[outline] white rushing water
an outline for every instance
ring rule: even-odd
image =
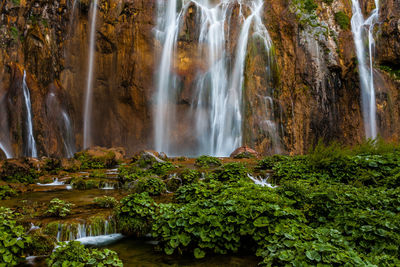
[[[13,157],[12,151],[11,153],[9,150],[10,149],[7,149],[5,145],[0,142],[0,150],[3,151],[7,159],[9,159]]]
[[[61,186],[65,184],[65,182],[57,180],[59,179],[57,178],[53,178],[53,182],[51,183],[45,184],[37,183],[37,185],[42,186]]]
[[[91,17],[90,28],[89,45],[88,66],[87,79],[85,99],[84,108],[84,122],[83,129],[84,127],[83,146],[85,149],[92,145],[91,134],[91,126],[92,104],[93,89],[94,67],[95,48],[96,34],[96,28],[97,12],[97,8],[98,0],[94,0],[91,7]]]
[[[26,71],[24,71],[23,78],[22,87],[23,93],[26,112],[26,118],[25,122],[26,130],[26,139],[26,143],[24,149],[24,155],[30,157],[34,157],[35,159],[38,155],[37,156],[36,142],[34,136],[33,129],[32,112],[31,105],[30,92],[28,87],[26,83]]]
[[[174,155],[174,150],[170,148],[171,140],[171,129],[175,128],[176,118],[175,102],[180,89],[175,74],[172,72],[177,51],[178,37],[186,16],[190,9],[195,8],[197,16],[199,53],[206,60],[207,70],[198,72],[196,91],[191,104],[192,110],[191,115],[194,122],[194,134],[198,142],[195,154],[207,154],[215,156],[229,156],[232,151],[242,145],[243,103],[242,91],[248,42],[250,38],[254,37],[263,41],[265,51],[269,52],[272,44],[267,30],[262,21],[263,0],[223,0],[219,1],[199,0],[183,0],[178,11],[178,0],[159,0],[158,23],[156,30],[156,35],[162,46],[160,65],[158,72],[158,79],[155,97],[154,125],[155,133],[155,150]],[[239,15],[240,31],[236,45],[232,55],[228,53],[230,45],[230,29],[232,13],[237,3],[239,7]]]
[[[374,80],[373,56],[375,44],[373,35],[375,26],[378,22],[379,16],[379,0],[375,0],[375,9],[373,10],[368,18],[364,19],[362,11],[360,7],[359,0],[352,0],[352,7],[353,15],[351,21],[352,30],[356,49],[361,88],[362,106],[366,137],[374,139],[377,137],[376,106]]]
[[[247,174],[250,179],[257,185],[259,185],[263,187],[276,188],[278,187],[276,186],[274,186],[268,182],[268,179],[271,177],[267,176],[266,178],[256,177],[251,176],[253,175]]]
[[[65,131],[63,133],[63,142],[65,149],[65,151],[67,158],[71,158],[75,155],[76,150],[73,131],[70,119],[67,113],[63,110],[61,111],[64,127],[65,127]]]
[[[76,150],[75,144],[74,131],[71,124],[70,118],[66,112],[63,108],[59,99],[54,92],[50,92],[48,96],[46,104],[51,116],[53,116],[53,119],[57,125],[58,128],[61,135],[64,146],[64,155],[68,158],[72,158]]]
[[[6,94],[1,92],[1,88],[0,90],[0,151],[3,151],[5,155],[8,159],[13,157],[13,153],[9,136],[9,129],[8,116],[6,106]],[[2,78],[0,75],[0,80],[0,82]],[[0,83],[0,87],[1,86],[1,82]]]

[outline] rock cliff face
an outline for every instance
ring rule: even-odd
[[[257,51],[257,41],[249,41],[246,64],[244,89],[245,111],[244,143],[264,153],[284,152],[305,153],[320,137],[327,141],[338,140],[348,144],[359,142],[364,139],[364,129],[361,109],[360,90],[356,56],[349,22],[352,14],[350,1],[289,0],[285,1],[266,0],[264,4],[264,20],[273,41],[274,53],[272,67],[266,76],[265,67],[267,58]],[[0,5],[0,108],[1,142],[10,144],[15,156],[23,156],[26,114],[23,110],[22,80],[23,72],[27,73],[26,81],[31,93],[34,133],[39,155],[64,156],[82,148],[83,110],[87,71],[90,1],[55,0],[15,1],[1,0]],[[153,146],[153,123],[152,106],[160,45],[157,41],[153,30],[156,24],[157,0],[101,0],[99,4],[96,35],[95,76],[93,101],[92,136],[94,145],[126,147],[128,154]],[[400,3],[396,0],[383,0],[380,16],[380,26],[376,34],[375,75],[379,134],[386,139],[398,139],[400,127],[399,71],[400,53]],[[190,109],[190,92],[193,88],[195,73],[204,65],[204,59],[196,57],[194,51],[199,49],[194,43],[196,23],[189,13],[179,40],[179,55],[176,59],[176,73],[182,77],[182,92],[177,103],[179,114],[186,114]],[[190,135],[185,126],[188,122],[183,120],[176,130],[178,134],[177,142],[190,142]],[[373,6],[373,1],[362,0],[363,11],[367,14]],[[230,41],[232,51],[236,48],[234,33]],[[264,92],[273,96],[270,100],[260,97]],[[185,138],[179,138],[179,132],[185,133]],[[69,131],[66,118],[70,121]]]

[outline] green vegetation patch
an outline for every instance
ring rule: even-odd
[[[45,213],[46,216],[55,217],[60,217],[62,218],[67,216],[71,213],[71,209],[73,205],[73,204],[67,202],[59,199],[57,198],[55,198],[50,201],[48,208]]]
[[[14,266],[18,264],[23,259],[24,251],[26,247],[31,241],[30,237],[27,236],[23,227],[17,224],[16,220],[19,214],[13,213],[13,211],[7,208],[0,207],[0,266]]]
[[[342,11],[338,11],[340,12],[335,13],[335,19],[338,24],[342,30],[348,30],[350,27],[350,18]]]
[[[51,255],[47,261],[48,266],[58,267],[73,266],[110,266],[121,267],[123,266],[122,262],[118,257],[117,253],[111,250],[105,249],[94,249],[86,248],[79,242],[74,241],[66,243],[59,243],[59,245],[56,249]]]

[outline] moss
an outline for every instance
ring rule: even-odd
[[[339,25],[341,29],[346,30],[350,28],[350,19],[344,12],[340,11],[336,13],[335,14],[335,19],[338,24]]]
[[[392,77],[396,79],[396,80],[400,80],[400,69],[395,69],[397,68],[386,65],[380,65],[379,68],[384,71],[390,74],[391,76]]]
[[[52,222],[48,224],[47,224],[44,229],[43,232],[46,235],[54,237],[57,237],[57,235],[59,227],[59,223],[57,222]]]
[[[35,231],[30,234],[30,236],[32,241],[27,248],[27,252],[28,251],[30,255],[36,256],[43,255],[49,255],[54,250],[55,244],[57,240],[56,240],[55,236],[51,235],[51,236],[41,233],[41,231]]]
[[[311,13],[316,10],[318,6],[314,1],[315,0],[305,0],[304,3],[304,9],[309,13]]]

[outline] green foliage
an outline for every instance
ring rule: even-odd
[[[315,0],[304,0],[303,6],[305,10],[309,13],[311,13],[317,9],[318,7],[318,5],[313,1]]]
[[[388,73],[394,78],[398,80],[400,80],[400,69],[385,65],[380,65],[379,68],[384,71]]]
[[[231,163],[225,164],[215,171],[215,179],[219,180],[220,181],[236,181],[247,177],[248,170],[246,168],[243,164],[234,162],[235,163]]]
[[[338,11],[340,12],[335,13],[335,19],[338,24],[339,25],[341,29],[346,30],[350,28],[350,18],[342,11]]]
[[[234,156],[235,159],[246,159],[255,158],[255,155],[254,155],[247,151],[243,152],[239,154]]]
[[[138,193],[147,192],[149,195],[154,196],[160,195],[166,191],[166,187],[164,182],[158,178],[156,177],[145,177],[147,178],[143,178],[139,179],[137,183],[135,188]]]
[[[119,178],[122,183],[130,182],[138,180],[138,179],[154,175],[163,176],[176,167],[170,162],[158,162],[154,157],[150,156],[143,156],[135,162],[129,165],[119,167]]]
[[[174,196],[174,203],[160,204],[153,215],[152,234],[166,254],[193,252],[194,257],[201,258],[211,253],[223,254],[235,252],[245,248],[249,249],[262,258],[261,265],[268,266],[398,266],[400,262],[400,182],[400,153],[395,145],[382,143],[378,140],[367,142],[351,150],[336,144],[325,146],[321,143],[307,156],[285,157],[271,157],[261,160],[258,165],[258,169],[273,169],[275,178],[281,185],[277,188],[265,188],[255,185],[246,179],[218,178],[225,177],[237,177],[246,173],[241,166],[229,167],[227,175],[221,176],[220,169],[216,170],[212,179],[186,185],[178,189]]]
[[[90,169],[100,169],[111,168],[118,164],[118,163],[115,158],[115,154],[112,152],[108,152],[104,155],[100,156],[93,156],[88,153],[89,152],[83,151],[82,152],[75,153],[74,158],[81,162],[81,167],[79,167],[83,170]]]
[[[14,5],[20,5],[20,0],[11,0]]]
[[[156,162],[151,166],[150,171],[151,173],[162,176],[163,175],[167,174],[170,170],[174,169],[174,165],[170,162]]]
[[[106,178],[106,175],[104,171],[100,170],[95,170],[91,172],[89,176],[95,178]]]
[[[284,156],[280,155],[276,155],[272,156],[266,157],[259,161],[258,160],[258,164],[256,168],[259,170],[269,170],[273,168],[276,163],[283,161],[288,159],[289,157]]]
[[[1,179],[7,182],[16,182],[21,183],[32,184],[36,182],[39,176],[39,174],[37,170],[31,166],[30,166],[28,161],[20,162],[22,163],[18,162],[17,163],[9,161],[5,161],[2,167],[2,169],[0,175],[0,179]]]
[[[0,266],[14,266],[18,264],[23,258],[23,252],[27,244],[31,242],[30,238],[26,236],[24,229],[22,226],[17,225],[16,218],[19,214],[14,214],[9,208],[0,207]]]
[[[71,206],[72,208],[73,204],[67,202],[59,199],[57,198],[55,198],[50,201],[49,206],[45,213],[46,216],[55,217],[65,217],[71,213]]]
[[[147,192],[139,194],[132,194],[126,197],[121,200],[119,205],[116,210],[116,216],[118,223],[119,228],[122,233],[130,235],[143,236],[149,232],[151,228],[152,218],[155,212],[156,205],[152,199]]]
[[[118,202],[114,197],[108,196],[105,196],[101,197],[97,197],[93,200],[96,206],[100,207],[101,208],[115,208],[113,207],[117,206]]]
[[[134,181],[142,177],[146,177],[144,176],[148,175],[148,170],[143,169],[138,166],[136,165],[138,164],[130,164],[132,165],[128,165],[120,166],[118,170],[119,172],[119,180],[123,183],[130,181]]]
[[[201,176],[201,174],[199,171],[191,169],[184,169],[179,176],[182,181],[182,184],[185,185],[190,184],[199,180]]]
[[[71,185],[72,185],[74,189],[83,190],[99,188],[100,185],[100,181],[91,179],[87,180],[83,178],[76,178],[71,181]]]
[[[208,167],[217,167],[222,165],[221,161],[218,158],[204,155],[196,159],[195,164],[196,166],[201,167],[207,168]]]
[[[17,195],[17,192],[13,189],[11,188],[7,185],[3,185],[1,186],[0,187],[0,200],[8,199]]]
[[[59,159],[50,158],[46,158],[44,162],[43,170],[50,173],[55,174],[62,168],[61,160]]]
[[[66,243],[59,243],[59,245],[49,258],[47,261],[48,266],[57,267],[73,267],[82,266],[80,267],[89,266],[113,266],[118,267],[123,266],[122,261],[118,257],[117,253],[111,250],[105,249],[102,250],[85,248],[80,242],[73,241]]]
[[[43,234],[40,230],[38,231],[34,231],[28,234],[31,239],[31,243],[27,246],[27,250],[29,253],[29,255],[39,256],[42,255],[47,255],[51,254],[55,247],[56,241],[55,234],[54,236],[50,236]]]

